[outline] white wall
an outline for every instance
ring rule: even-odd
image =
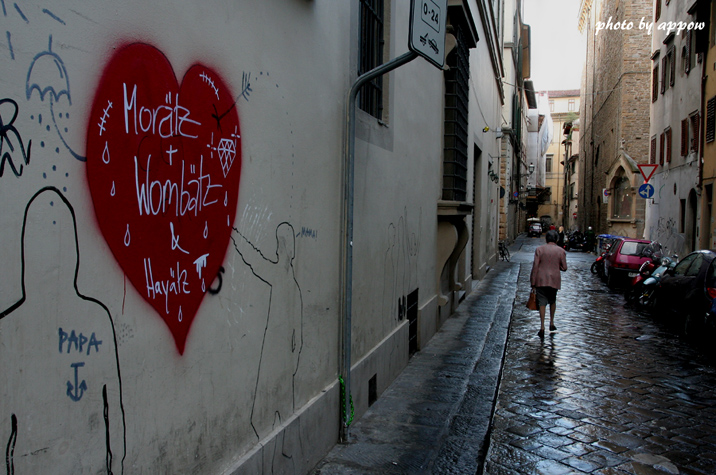
[[[113,473],[217,473],[265,442],[264,466],[269,466],[277,441],[271,435],[318,404],[325,404],[324,414],[293,426],[276,453],[293,454],[292,469],[304,470],[316,453],[336,442],[337,401],[313,402],[325,387],[334,395],[338,360],[338,239],[343,98],[348,87],[351,13],[343,3],[327,1],[253,1],[241,2],[57,2],[51,5],[26,1],[4,6],[1,81],[3,91],[2,120],[13,127],[2,151],[22,174],[16,177],[7,164],[0,182],[2,227],[0,253],[4,277],[0,292],[0,323],[3,393],[0,404],[0,439],[13,442],[15,473],[98,471],[107,467],[102,388],[106,385]],[[210,71],[205,82],[199,79],[179,101],[219,142],[233,131],[218,131],[211,121],[211,103],[197,103],[196,98],[211,96],[209,78],[216,86],[223,77],[222,106],[234,103],[240,127],[239,152],[230,173],[241,172],[238,188],[221,184],[230,201],[238,197],[236,209],[227,206],[228,224],[208,214],[223,201],[198,213],[141,220],[131,185],[144,174],[135,170],[133,156],[122,147],[135,139],[124,131],[121,99],[108,110],[106,127],[113,167],[111,174],[101,171],[102,154],[87,156],[98,141],[103,115],[92,111],[93,102],[122,92],[103,89],[103,71],[122,46],[137,41],[161,51],[180,81],[191,65],[200,62]],[[206,252],[224,270],[220,280],[204,273],[205,285],[221,290],[200,300],[195,317],[187,310],[179,323],[175,304],[186,293],[195,306],[202,293],[194,261]],[[143,92],[151,80],[161,80],[154,97],[141,96],[137,104],[152,110],[166,103],[172,77],[161,78],[158,64],[150,63],[144,80],[125,79]],[[215,187],[224,182],[218,169],[208,170],[211,140],[185,138],[186,183],[191,175],[188,163],[206,153],[204,175],[210,175]],[[153,279],[175,284],[167,300],[130,274],[144,263],[153,259]],[[111,225],[130,226],[134,252],[114,258],[110,242],[118,238]],[[140,167],[145,168],[148,153],[155,153],[151,168],[175,139],[168,138],[164,146],[144,143],[138,153]],[[121,202],[114,202],[108,189],[93,196],[88,185],[116,179]],[[296,258],[279,258],[277,232]],[[210,230],[210,243],[204,243],[200,233],[208,221]],[[154,309],[149,303],[171,306],[170,315]],[[21,141],[30,153],[26,162],[16,147]],[[173,258],[180,270],[160,263]],[[10,437],[16,419],[17,438]],[[187,345],[180,351],[182,333]]]
[[[13,446],[15,473],[61,472],[166,473],[306,473],[337,440],[339,423],[339,268],[345,98],[356,72],[358,4],[325,0],[172,1],[159,3],[62,0],[50,6],[30,1],[4,4],[0,112],[6,130],[1,150],[5,166],[0,181],[0,260],[4,274],[0,295],[0,388],[0,439]],[[407,364],[407,325],[397,302],[418,288],[421,325],[427,340],[437,329],[437,203],[441,195],[443,73],[420,58],[386,76],[387,114],[382,124],[359,110],[356,145],[352,389],[358,416],[367,408],[368,379],[376,374],[379,394]],[[472,55],[471,136],[483,151],[478,177],[487,177],[487,163],[500,155],[493,133],[482,135],[483,121],[494,130],[499,123],[500,102],[492,72],[480,71],[489,54],[479,46]],[[481,269],[494,257],[499,186],[485,179],[476,201]],[[409,2],[390,1],[388,57],[406,52]],[[158,130],[139,134],[154,113]],[[184,137],[162,133],[171,123]],[[170,71],[185,85],[180,93]],[[171,109],[175,122],[162,121]]]

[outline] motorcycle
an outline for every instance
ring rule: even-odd
[[[598,277],[603,278],[604,274],[604,261],[607,254],[611,246],[610,244],[604,244],[602,253],[597,257],[595,261],[591,267],[591,273],[598,276]]]
[[[575,231],[569,235],[565,243],[565,251],[575,250],[579,250],[583,251],[587,250],[586,239],[582,233],[578,231]]]

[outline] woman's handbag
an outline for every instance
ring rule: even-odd
[[[538,310],[538,307],[536,297],[536,292],[533,288],[526,304],[526,307],[531,310]]]

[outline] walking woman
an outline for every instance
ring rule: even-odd
[[[538,247],[536,251],[530,277],[531,286],[536,292],[541,325],[538,335],[541,339],[545,332],[545,316],[547,303],[550,307],[550,331],[556,331],[554,320],[556,308],[556,298],[557,292],[561,287],[561,272],[567,270],[566,255],[565,250],[557,245],[559,234],[554,230],[549,230],[546,235],[546,244]]]

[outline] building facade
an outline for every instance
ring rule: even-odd
[[[501,169],[500,140],[483,129],[498,129],[504,104],[503,25],[516,16],[499,2],[448,0],[448,56],[443,71],[419,57],[368,83],[358,92],[355,119],[349,122],[347,93],[361,74],[406,54],[411,3],[396,0],[302,1],[267,0],[145,3],[61,0],[49,6],[29,1],[4,10],[0,112],[3,134],[0,144],[0,255],[4,276],[0,287],[1,435],[13,443],[7,463],[18,473],[306,473],[339,440],[429,339],[496,258],[501,184],[489,178]],[[346,137],[355,130],[354,161],[350,162]]]
[[[572,155],[572,143],[578,143],[578,130],[572,130],[572,124],[578,119],[579,109],[579,90],[561,90],[559,91],[544,91],[544,95],[547,99],[550,116],[552,120],[552,139],[547,150],[545,158],[545,189],[544,198],[539,206],[538,215],[543,221],[557,226],[564,226],[569,230],[568,220],[565,214],[565,189],[569,190],[570,184],[565,178],[565,166]],[[573,188],[573,195],[577,195]]]
[[[512,19],[505,17],[505,25],[503,53],[505,98],[501,124],[494,130],[495,136],[500,142],[500,208],[499,239],[512,242],[519,233],[523,232],[526,218],[526,208],[528,165],[526,160],[527,154],[527,110],[536,107],[534,91],[529,80],[531,62],[530,26],[523,23],[523,4],[521,0],[505,0],[505,12],[512,12]]]
[[[579,28],[587,37],[586,60],[581,86],[579,156],[580,166],[577,221],[580,231],[592,226],[596,232],[640,238],[644,235],[645,200],[637,196],[638,187],[643,181],[637,164],[649,163],[649,120],[650,90],[646,86],[651,76],[650,51],[651,37],[640,28],[596,31],[597,21],[606,24],[609,19],[614,23],[639,25],[639,20],[652,18],[652,0],[581,0]]]
[[[698,52],[697,38],[698,30],[688,30],[678,33],[656,28],[652,35],[652,66],[650,132],[650,164],[656,165],[654,176],[648,183],[654,187],[654,196],[646,201],[646,224],[644,234],[646,238],[659,241],[671,253],[682,255],[699,248],[700,233],[699,205],[701,165],[700,157],[702,102],[701,82],[704,63]],[[656,25],[671,22],[697,23],[698,3],[681,0],[664,1],[654,0],[654,21]]]
[[[703,90],[700,107],[701,129],[699,136],[699,147],[702,165],[701,176],[700,201],[699,247],[703,249],[716,249],[716,218],[713,205],[714,181],[716,177],[716,115],[716,73],[707,65],[716,63],[716,9],[712,1],[698,2],[696,17],[697,23],[704,23],[704,28],[697,30],[694,40],[696,47],[696,61],[703,60],[701,71]]]
[[[537,93],[536,98],[536,107],[528,110],[527,115],[527,127],[528,135],[527,156],[526,160],[528,164],[527,193],[526,205],[528,218],[540,218],[540,207],[549,202],[550,192],[546,185],[547,180],[546,161],[547,152],[553,139],[553,124],[550,115],[546,93]],[[545,218],[542,222],[543,227],[547,227],[552,224],[550,216],[545,214]],[[526,229],[527,222],[524,223]]]

